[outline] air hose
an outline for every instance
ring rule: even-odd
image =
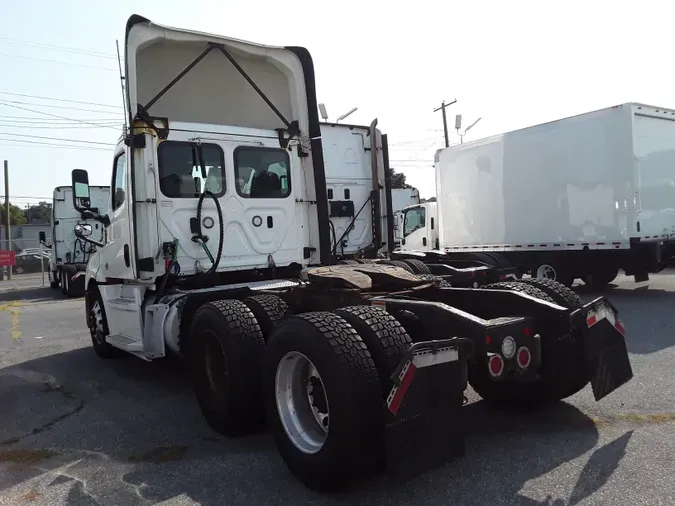
[[[200,242],[212,265],[204,274],[208,276],[214,273],[218,266],[222,253],[224,242],[224,222],[221,207],[217,197],[210,191],[206,190],[201,193],[197,206],[197,227],[196,234],[191,238],[195,242]],[[204,199],[207,195],[215,202],[220,231],[220,235],[216,257],[214,258],[206,244],[209,238],[202,233],[202,210]]]

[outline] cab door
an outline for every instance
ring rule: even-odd
[[[402,249],[409,250],[424,250],[433,248],[429,241],[429,237],[426,210],[424,206],[419,206],[409,207],[404,210],[403,229]]]
[[[107,243],[101,250],[101,266],[105,278],[122,279],[135,279],[135,264],[132,229],[133,214],[133,203],[131,199],[131,178],[128,168],[126,148],[116,152],[113,164],[113,173],[110,194],[110,205],[109,209],[110,223],[107,232]]]

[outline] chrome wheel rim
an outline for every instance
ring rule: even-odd
[[[328,402],[323,382],[314,364],[302,353],[292,351],[285,355],[278,364],[275,380],[275,394],[277,407],[281,423],[290,441],[302,452],[308,454],[314,454],[320,451],[325,443],[329,432],[329,411]]]
[[[539,266],[537,270],[536,277],[540,279],[545,279],[556,280],[556,272],[552,265],[544,264]]]

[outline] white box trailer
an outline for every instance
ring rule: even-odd
[[[551,277],[568,284],[578,277],[590,283],[604,284],[612,281],[620,268],[640,282],[666,267],[675,253],[675,110],[634,103],[620,105],[439,150],[434,158],[438,199],[440,248],[448,252],[497,253],[522,271],[537,277]]]
[[[66,296],[80,296],[84,294],[84,272],[90,255],[98,249],[94,244],[77,237],[74,230],[77,225],[90,225],[92,229],[91,238],[100,242],[104,242],[105,229],[101,224],[90,218],[88,219],[74,208],[73,191],[71,186],[59,186],[54,189],[53,194],[52,217],[52,238],[49,279],[51,288],[61,287]],[[90,195],[91,207],[97,209],[101,213],[107,213],[109,205],[110,191],[109,186],[90,186]],[[74,279],[79,272],[83,274]]]

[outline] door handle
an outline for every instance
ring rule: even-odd
[[[427,240],[425,236],[424,238],[423,236],[422,241],[423,246],[426,246],[427,244]]]
[[[130,267],[130,255],[129,246],[130,245],[126,244],[124,246],[124,258],[125,264],[127,268]]]

